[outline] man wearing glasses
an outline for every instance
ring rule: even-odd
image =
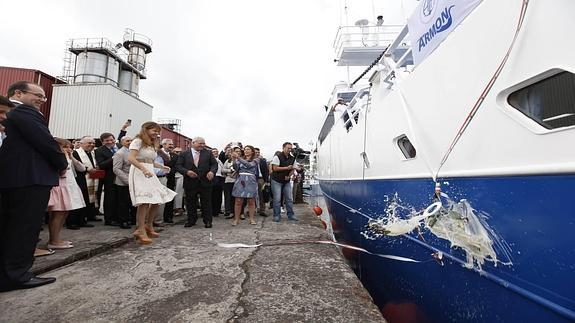
[[[68,164],[64,154],[50,133],[45,120],[39,109],[46,100],[45,92],[41,87],[33,83],[22,81],[11,85],[7,91],[11,99],[19,104],[8,113],[5,125],[7,136],[0,148],[0,190],[2,198],[0,225],[0,291],[8,291],[16,289],[32,288],[54,282],[56,278],[45,278],[35,277],[30,271],[34,258],[34,252],[49,198],[51,188],[59,184],[59,175],[66,170]]]

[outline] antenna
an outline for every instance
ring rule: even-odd
[[[367,46],[366,42],[369,36],[369,29],[368,24],[369,26],[369,21],[366,19],[360,19],[355,22],[355,26],[357,26],[361,28],[362,38],[361,40],[363,45],[366,46]]]

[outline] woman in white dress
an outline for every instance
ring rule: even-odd
[[[137,207],[137,228],[134,234],[140,244],[149,244],[153,241],[149,238],[156,238],[160,236],[153,228],[154,217],[158,205],[166,203],[174,199],[176,193],[161,184],[154,172],[154,167],[162,169],[167,173],[170,171],[170,167],[161,165],[153,162],[156,157],[157,148],[159,145],[159,136],[161,128],[156,122],[145,122],[141,127],[140,133],[137,135],[130,145],[129,150],[128,160],[131,164],[129,175],[129,188],[132,204]]]
[[[72,156],[72,145],[70,141],[59,138],[55,138],[66,157],[68,161],[68,167],[65,173],[60,175],[59,186],[52,187],[48,207],[50,213],[49,224],[49,236],[48,249],[66,249],[74,247],[71,241],[65,241],[60,239],[60,232],[67,216],[69,211],[79,209],[85,207],[85,204],[82,192],[75,179],[76,175],[74,169],[82,171],[86,169],[83,164]]]

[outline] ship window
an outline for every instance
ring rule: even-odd
[[[354,97],[357,92],[341,92],[343,93],[338,93],[337,96],[338,98],[342,98],[343,99],[345,103],[349,103]]]
[[[513,107],[542,126],[548,129],[553,129],[575,125],[575,75],[568,72],[562,72],[548,78],[511,93],[508,98],[508,103]]]
[[[398,146],[406,159],[411,159],[416,157],[416,150],[406,135],[401,135],[397,140],[397,142]]]

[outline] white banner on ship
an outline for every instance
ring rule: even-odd
[[[415,66],[421,62],[437,48],[446,37],[483,1],[481,0],[422,0],[408,21],[408,26],[412,48],[412,52]]]

